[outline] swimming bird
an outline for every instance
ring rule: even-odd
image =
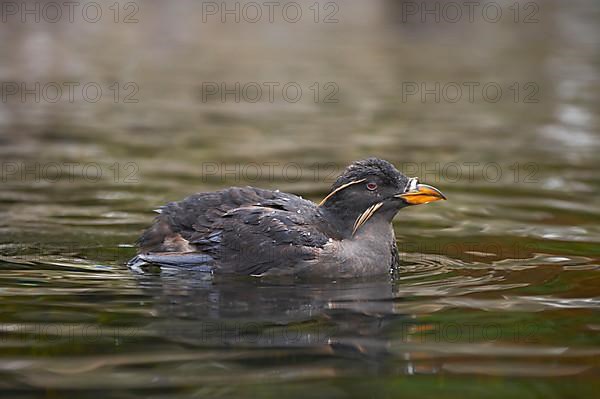
[[[375,158],[353,162],[334,182],[330,191],[319,204],[288,193],[251,187],[233,187],[218,191],[194,194],[178,202],[172,202],[160,208],[153,224],[143,233],[138,241],[139,254],[128,263],[136,269],[148,264],[173,267],[196,268],[217,273],[229,273],[258,276],[287,274],[329,277],[356,277],[387,273],[397,264],[399,258],[392,223],[394,216],[404,207],[447,199],[437,188],[419,183],[418,178],[408,178],[387,161]]]

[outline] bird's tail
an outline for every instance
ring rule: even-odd
[[[137,272],[144,273],[148,268],[153,266],[158,267],[162,270],[163,268],[174,269],[172,268],[191,270],[211,273],[214,269],[214,260],[210,255],[195,253],[172,253],[164,252],[162,253],[155,253],[139,254],[128,261],[127,266]]]

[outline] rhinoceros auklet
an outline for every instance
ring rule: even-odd
[[[391,223],[397,212],[404,207],[446,199],[440,191],[428,185],[418,183],[417,178],[408,178],[387,161],[375,158],[353,162],[336,180],[327,196],[318,204],[292,194],[251,187],[234,187],[215,192],[196,193],[178,202],[172,202],[160,208],[153,224],[138,239],[139,254],[128,262],[130,266],[138,269],[145,265],[193,268],[219,273],[231,273],[257,276],[279,274],[315,275],[325,277],[353,277],[388,273],[398,260],[396,242]]]

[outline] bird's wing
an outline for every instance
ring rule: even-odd
[[[290,194],[248,187],[235,187],[221,191],[195,194],[179,202],[170,203],[161,208],[161,212],[156,218],[153,225],[142,234],[138,243],[141,254],[156,253],[201,253],[209,255],[231,271],[247,274],[260,274],[272,269],[293,266],[296,261],[316,257],[315,251],[326,243],[328,238],[315,227],[316,204]]]
[[[191,235],[199,234],[208,237],[221,217],[227,212],[238,207],[255,204],[271,198],[275,192],[247,187],[242,188],[234,187],[228,189],[215,192],[198,193],[190,196],[181,201],[168,203],[157,210],[159,214],[155,219],[152,225],[142,234],[137,243],[142,253],[155,252],[187,252],[194,249],[185,247],[189,244],[187,241]]]
[[[328,241],[328,237],[316,227],[313,216],[305,215],[301,213],[261,206],[250,206],[234,209],[223,216],[221,227],[221,240],[218,251],[214,256],[219,259],[223,269],[241,274],[284,273],[291,270],[295,270],[302,265],[308,265],[319,256],[319,251]]]

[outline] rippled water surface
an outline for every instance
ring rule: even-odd
[[[538,22],[420,23],[418,19],[403,22],[400,1],[341,1],[337,24],[316,24],[308,17],[297,23],[202,23],[201,3],[140,2],[137,23],[1,23],[0,78],[3,82],[99,82],[108,97],[94,103],[78,98],[53,102],[11,96],[0,108],[0,158],[2,162],[0,209],[0,387],[9,397],[308,397],[309,393],[322,397],[598,397],[600,365],[600,80],[600,8],[591,1],[539,3]],[[404,171],[440,188],[450,200],[401,211],[394,224],[403,266],[389,279],[311,282],[207,277],[199,272],[134,274],[124,264],[135,252],[134,241],[153,218],[152,209],[195,192],[247,184],[293,192],[316,201],[324,196],[337,173],[350,161],[372,155],[390,160]],[[299,102],[203,99],[203,82],[297,82],[305,93]],[[429,85],[468,82],[495,83],[504,90],[500,101],[403,97],[408,83]],[[137,102],[113,101],[110,84],[135,82]],[[310,85],[334,82],[338,102],[315,101]],[[535,88],[534,102],[523,101]]]

